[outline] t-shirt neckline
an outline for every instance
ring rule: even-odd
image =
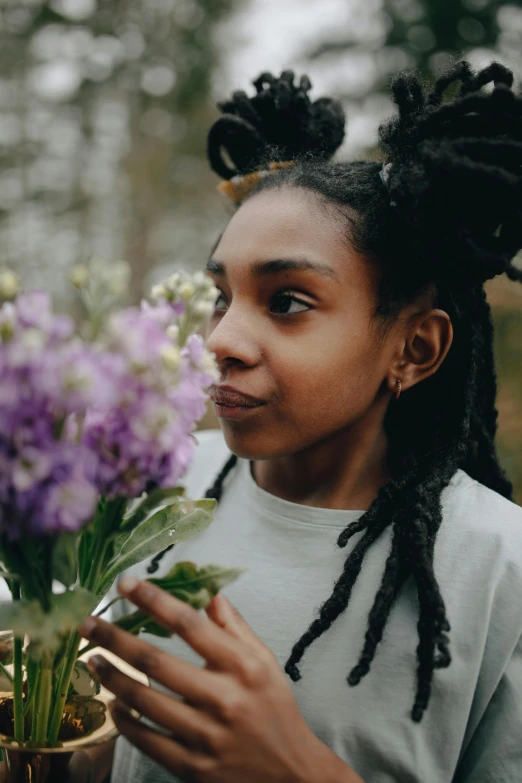
[[[256,506],[273,516],[302,524],[309,524],[324,527],[332,527],[342,529],[352,522],[360,518],[366,512],[362,510],[329,509],[298,504],[275,496],[259,487],[254,478],[251,471],[251,464],[249,460],[240,458],[238,462],[241,475],[246,484],[248,493]]]

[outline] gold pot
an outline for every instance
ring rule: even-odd
[[[75,752],[111,741],[117,736],[118,732],[107,705],[113,698],[113,694],[102,686],[97,696],[75,696],[66,703],[57,746],[50,748],[45,748],[22,746],[13,739],[12,693],[0,692],[0,747],[3,751],[4,759],[4,777],[0,777],[1,783],[61,783],[65,783],[70,760]],[[97,653],[102,654],[125,673],[144,684],[149,684],[146,676],[106,650],[97,649],[91,651],[86,658]],[[87,774],[84,781],[90,780]]]

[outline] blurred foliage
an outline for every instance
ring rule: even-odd
[[[362,62],[371,62],[371,83],[365,83],[364,95],[359,95],[360,86],[354,84],[352,89],[348,88],[345,98],[349,100],[367,100],[370,92],[388,93],[390,78],[401,69],[418,69],[429,81],[456,58],[467,57],[477,64],[482,61],[490,61],[495,57],[514,68],[521,78],[522,28],[522,10],[520,3],[507,0],[382,0],[366,5],[370,23],[359,25],[318,42],[307,49],[305,56],[310,60],[327,60],[333,67],[348,54]]]
[[[486,286],[489,300],[493,309],[495,332],[495,350],[498,379],[497,405],[499,412],[498,450],[501,463],[514,484],[516,502],[522,506],[522,387],[521,378],[522,356],[522,286],[502,277],[489,282]]]
[[[237,0],[0,0],[0,265],[8,265],[33,286],[44,285],[65,296],[65,269],[96,254],[112,261],[124,256],[132,266],[135,300],[141,293],[149,271],[160,264],[190,266],[201,257],[200,229],[218,218],[206,215],[216,207],[211,201],[213,180],[203,159],[206,133],[212,112],[209,97],[211,78],[220,57],[214,34],[217,23],[227,15]]]

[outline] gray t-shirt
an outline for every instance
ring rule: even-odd
[[[451,667],[435,671],[429,707],[420,725],[410,719],[415,687],[418,605],[412,580],[405,585],[393,610],[369,674],[354,688],[345,681],[361,651],[368,618],[390,546],[390,531],[386,531],[368,552],[346,611],[306,652],[301,664],[302,679],[292,686],[299,707],[312,731],[368,783],[517,783],[522,777],[522,509],[458,471],[443,496],[443,522],[437,537],[434,568],[451,623]],[[202,535],[171,550],[164,558],[160,574],[182,559],[247,567],[248,571],[225,592],[283,667],[293,645],[314,618],[320,605],[330,594],[349,551],[361,533],[343,550],[336,543],[340,531],[363,512],[323,509],[295,504],[266,493],[255,484],[247,460],[240,460],[228,477],[214,521]],[[200,444],[185,483],[189,497],[202,497],[229,454],[220,430],[197,433]],[[118,740],[112,779],[113,783],[171,783],[176,779],[122,739]],[[202,662],[182,640],[144,637],[187,661]],[[145,569],[141,566],[132,572],[143,577]]]

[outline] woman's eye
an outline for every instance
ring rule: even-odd
[[[307,311],[311,309],[311,305],[300,299],[288,291],[281,291],[272,298],[270,305],[270,312],[278,314],[291,315]],[[214,311],[224,310],[229,306],[223,293],[220,292],[214,304]]]
[[[311,306],[288,291],[278,292],[273,299],[271,305],[271,311],[280,314],[297,314],[311,309]]]
[[[224,297],[222,293],[219,293],[219,294],[215,302],[214,307],[215,310],[219,310],[223,309],[226,304]],[[223,300],[223,304],[220,305],[220,300]]]

